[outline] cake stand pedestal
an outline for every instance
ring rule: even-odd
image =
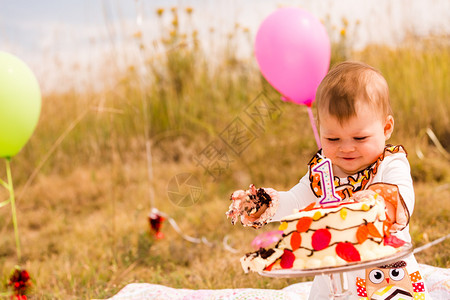
[[[405,243],[398,252],[392,255],[377,259],[368,261],[351,263],[342,266],[326,267],[311,269],[287,269],[259,272],[260,275],[269,277],[288,278],[293,278],[310,276],[323,275],[329,276],[331,284],[330,287],[330,295],[329,299],[349,299],[351,293],[348,288],[348,281],[346,272],[369,268],[376,266],[384,265],[395,262],[411,254],[413,249],[411,243]]]

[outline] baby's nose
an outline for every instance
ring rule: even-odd
[[[350,152],[355,151],[355,148],[353,144],[351,143],[343,143],[340,147],[340,151],[345,152]]]

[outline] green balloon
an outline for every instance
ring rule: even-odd
[[[41,108],[41,94],[38,82],[32,71],[25,63],[15,56],[5,52],[0,52],[0,157],[6,158],[10,158],[17,154],[29,140],[38,122]]]

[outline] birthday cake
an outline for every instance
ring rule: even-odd
[[[312,269],[324,267],[338,266],[361,261],[366,261],[384,257],[396,253],[405,242],[390,234],[391,224],[386,215],[385,199],[374,192],[363,192],[356,198],[351,198],[344,202],[325,206],[317,203],[313,203],[298,212],[283,218],[279,230],[283,232],[279,241],[271,248],[261,248],[257,251],[248,253],[241,258],[241,264],[245,272],[252,271],[258,272],[282,269]]]

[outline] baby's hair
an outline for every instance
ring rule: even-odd
[[[317,89],[316,98],[317,111],[319,116],[321,111],[327,113],[331,116],[336,117],[341,124],[347,121],[352,117],[356,116],[356,107],[358,102],[369,104],[380,116],[384,118],[392,114],[389,97],[389,89],[386,81],[380,71],[364,63],[348,61],[337,64],[333,67],[324,78]]]

